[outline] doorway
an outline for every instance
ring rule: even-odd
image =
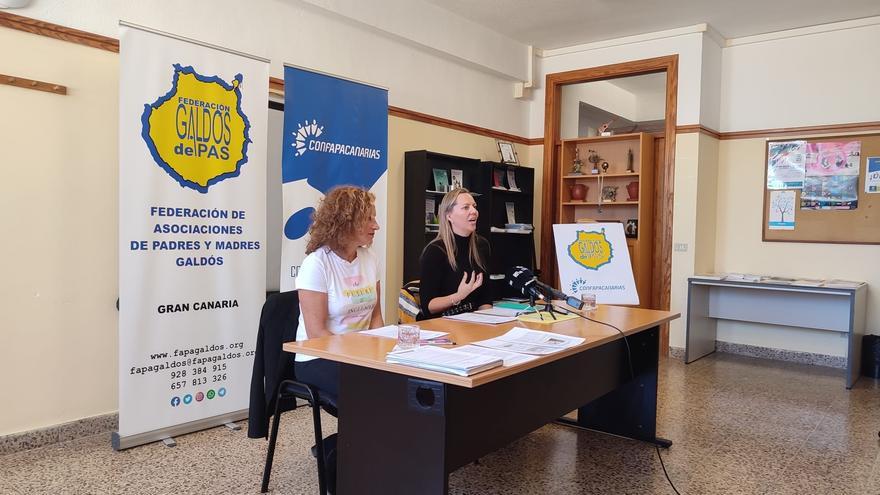
[[[668,310],[670,302],[674,163],[677,103],[678,55],[655,58],[551,74],[546,75],[544,151],[543,174],[542,225],[550,227],[558,217],[560,201],[557,185],[562,173],[562,116],[563,88],[570,85],[608,80],[632,76],[665,73],[665,112],[662,133],[655,133],[655,150],[657,159],[655,164],[654,217],[653,281],[651,291],[654,308]],[[554,284],[557,278],[557,271],[552,228],[543,228],[541,234],[541,278],[545,283]],[[660,344],[661,354],[666,354],[668,347],[668,325],[661,327]],[[581,132],[590,126],[583,123]],[[590,113],[589,108],[580,113]]]

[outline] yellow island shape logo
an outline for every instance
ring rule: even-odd
[[[243,76],[238,73],[230,84],[216,76],[204,76],[196,73],[192,66],[183,67],[175,63],[171,90],[152,104],[146,104],[142,118],[142,135],[156,163],[183,187],[191,188],[206,194],[209,187],[225,179],[238,176],[242,165],[247,162],[250,123],[241,109],[241,94],[239,88]]]
[[[599,232],[577,231],[577,239],[567,246],[567,251],[570,257],[578,264],[588,269],[595,270],[606,264],[610,263],[613,257],[613,249],[605,234],[604,228]]]

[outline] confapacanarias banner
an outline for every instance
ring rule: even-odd
[[[565,293],[578,297],[586,293],[595,294],[597,303],[604,304],[626,304],[639,305],[639,299],[635,284],[625,236],[622,223],[617,222],[605,223],[575,224],[554,224],[553,228],[561,289]]]
[[[290,66],[285,66],[285,95],[282,161],[283,226],[280,282],[281,291],[293,290],[299,267],[304,257],[311,216],[321,198],[334,187],[341,185],[357,185],[369,190],[376,196],[377,221],[382,229],[386,227],[387,184],[388,90],[366,84]],[[385,236],[377,236],[372,248],[380,263],[380,274],[384,274]]]
[[[122,24],[120,36],[119,221],[119,430],[113,437],[114,448],[123,448],[226,422],[248,407],[249,387],[258,322],[265,291],[266,141],[268,78],[268,62],[135,26]]]

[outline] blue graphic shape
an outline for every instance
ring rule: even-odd
[[[313,207],[306,207],[292,214],[285,223],[284,230],[285,237],[292,240],[303,237],[307,232],[311,224],[311,217],[315,210]]]
[[[198,74],[192,66],[183,67],[179,64],[173,64],[174,72],[171,89],[164,95],[151,104],[145,104],[141,119],[142,123],[142,136],[155,162],[183,187],[188,187],[206,195],[211,186],[225,179],[239,176],[241,168],[248,160],[247,155],[248,144],[252,142],[249,135],[249,131],[251,126],[249,120],[242,110],[241,105],[242,96],[239,88],[243,80],[242,74],[237,74],[233,79],[239,83],[236,87],[226,82],[217,76],[205,76]],[[149,133],[150,129],[149,118],[153,110],[172,98],[176,93],[180,74],[192,74],[198,81],[208,83],[217,83],[226,90],[235,92],[236,98],[236,109],[244,122],[244,139],[242,145],[242,157],[236,164],[235,170],[218,176],[208,180],[204,187],[197,183],[185,179],[168,163],[160,155]]]
[[[191,394],[186,394],[183,399],[184,404],[188,405],[189,404],[192,402],[193,398]]]
[[[386,90],[355,82],[291,67],[285,67],[285,104],[282,161],[282,182],[287,183],[305,179],[309,185],[325,195],[334,187],[341,185],[355,185],[369,190],[387,170],[388,113],[388,96]],[[306,233],[311,221],[304,209],[298,211],[285,222],[285,236],[289,239],[301,238]],[[312,147],[319,142],[326,146],[339,145],[353,149],[369,150],[361,155],[342,152],[321,151]],[[300,126],[314,126],[302,140],[301,153],[297,154],[297,133]]]
[[[180,405],[181,400],[180,399],[178,396],[174,396],[171,400],[171,405],[172,407],[176,407],[179,405]]]
[[[217,392],[217,394],[219,397],[223,397],[226,395],[226,391],[227,392],[225,387],[221,387]]]

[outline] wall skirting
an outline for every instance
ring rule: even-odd
[[[0,456],[62,442],[96,434],[106,433],[108,449],[110,445],[110,432],[118,429],[118,413],[112,413],[82,419],[38,429],[23,432],[0,436]]]
[[[716,341],[716,352],[732,354],[758,358],[828,367],[842,369],[846,369],[846,357],[804,352],[778,349],[720,341]],[[669,357],[683,361],[685,354],[684,348],[669,347]]]

